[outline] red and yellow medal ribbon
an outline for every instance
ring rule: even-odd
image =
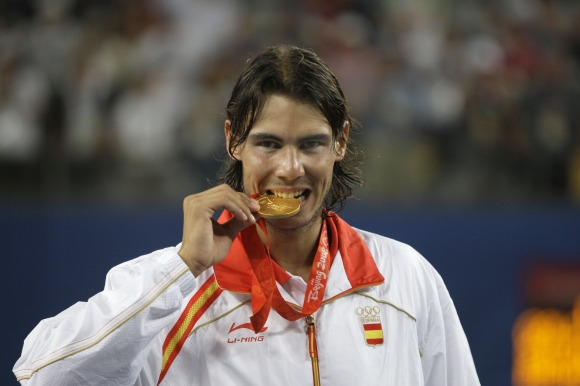
[[[261,331],[269,315],[270,309],[274,308],[281,316],[288,320],[293,321],[305,316],[313,314],[321,306],[332,260],[338,249],[337,241],[329,245],[329,240],[326,222],[324,220],[318,247],[315,254],[308,282],[303,306],[301,311],[296,310],[284,300],[277,287],[274,263],[270,256],[269,239],[266,225],[264,220],[260,219],[257,224],[266,236],[266,244],[263,243],[254,227],[247,228],[241,232],[242,243],[252,267],[254,275],[251,291],[252,297],[252,308],[253,314],[250,319],[255,332]]]

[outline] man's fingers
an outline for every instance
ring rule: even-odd
[[[251,198],[244,193],[236,192],[232,200],[229,200],[225,203],[224,208],[225,209],[232,213],[233,216],[238,219],[245,222],[249,222],[247,225],[255,223],[256,220],[253,214],[258,211],[259,207],[257,200]]]
[[[185,200],[184,209],[195,216],[202,216],[208,218],[212,218],[215,213],[225,209],[232,213],[234,217],[245,221],[248,220],[253,221],[253,217],[252,213],[259,209],[259,203],[254,199],[250,198],[247,194],[235,191],[227,185],[221,185],[201,193],[189,196]]]

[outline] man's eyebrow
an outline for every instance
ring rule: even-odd
[[[267,140],[280,141],[284,140],[280,137],[269,133],[250,133],[248,137],[248,139],[257,140]]]
[[[257,140],[259,141],[270,140],[281,142],[285,140],[283,138],[273,134],[267,133],[250,133],[248,139]],[[322,133],[320,134],[314,134],[308,135],[298,138],[298,142],[313,141],[327,141],[331,138],[331,134]]]

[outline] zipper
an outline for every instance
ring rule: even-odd
[[[320,379],[317,348],[316,335],[315,319],[314,315],[306,315],[305,320],[307,325],[308,345],[309,355],[311,360],[313,377],[313,382],[314,386],[320,386]]]

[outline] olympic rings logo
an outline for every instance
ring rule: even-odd
[[[357,316],[361,317],[365,317],[378,316],[380,313],[380,308],[377,306],[372,306],[374,307],[368,306],[364,306],[366,307],[357,307],[355,310]]]

